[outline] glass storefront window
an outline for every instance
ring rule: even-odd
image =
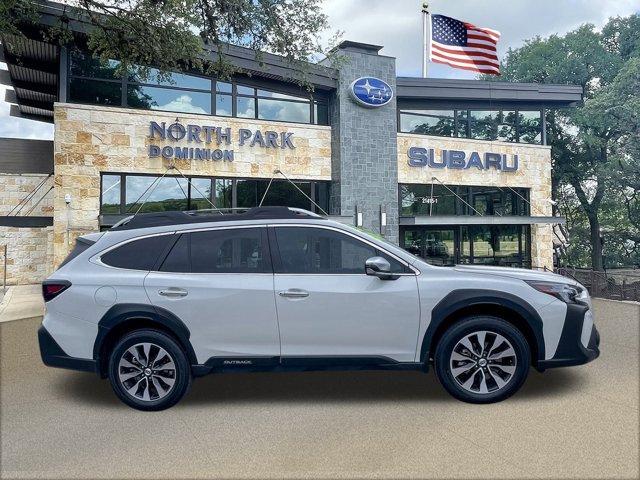
[[[420,185],[400,185],[401,207],[401,216],[434,215],[455,215],[460,213],[457,209],[458,200],[455,194],[450,191],[442,185],[433,185],[433,192],[431,184],[424,184]],[[454,193],[456,187],[452,187]]]
[[[517,142],[516,129],[516,111],[500,111],[495,114],[497,126],[497,139],[501,141],[512,142]]]
[[[455,125],[454,118],[454,111],[438,110],[416,110],[403,112],[400,119],[402,132],[415,133],[438,136],[454,136],[454,129]]]
[[[529,215],[528,196],[528,189],[520,188],[469,186],[443,185],[433,184],[433,193],[431,184],[399,184],[400,214],[402,216],[480,215],[521,216]]]
[[[328,105],[322,103],[314,102],[314,123],[320,125],[329,125],[329,120]]]
[[[542,139],[541,130],[541,111],[520,111],[518,114],[519,141],[525,143],[540,144]]]
[[[217,208],[232,208],[232,180],[228,179],[215,179],[215,190],[214,203]]]
[[[182,88],[205,90],[211,90],[211,80],[207,78],[197,76],[178,73],[170,73],[161,76],[159,71],[154,68],[145,68],[136,66],[132,68],[129,74],[129,80],[132,82],[150,84],[161,85]]]
[[[189,210],[212,209],[210,201],[211,197],[211,190],[212,180],[208,178],[191,178],[189,205]]]
[[[268,99],[258,98],[258,119],[281,121],[304,123],[310,123],[310,106],[308,102],[304,103],[289,101],[281,101],[273,99]]]
[[[237,117],[246,118],[255,118],[255,100],[253,97],[249,98],[245,97],[237,97],[236,101],[236,105]]]
[[[267,192],[269,182],[265,180],[257,182],[257,193],[258,203],[262,200],[265,190],[267,193],[262,204],[264,206],[277,206],[286,205],[290,207],[301,208],[310,210],[310,201],[296,188],[290,183],[286,181],[273,181]],[[294,182],[308,197],[311,197],[311,182]]]
[[[232,96],[224,94],[217,93],[216,98],[215,115],[220,116],[232,116]]]
[[[119,106],[122,102],[122,87],[120,82],[114,82],[76,78],[71,78],[70,85],[69,96],[75,101],[86,104],[95,104],[111,106]]]
[[[70,71],[72,76],[78,76],[89,77],[99,79],[117,79],[121,78],[116,69],[120,66],[120,62],[113,60],[108,60],[104,62],[88,53],[77,49],[72,49],[70,56]]]
[[[310,123],[328,125],[328,106],[321,94],[319,100],[311,95],[295,95],[221,81],[197,75],[182,73],[162,73],[155,68],[138,66],[132,67],[124,78],[119,74],[120,62],[111,60],[103,62],[87,53],[78,49],[71,51],[69,67],[68,99],[73,102],[197,114],[270,120],[298,123]]]
[[[465,138],[469,137],[468,112],[467,110],[456,110],[456,123],[457,127],[456,132],[456,136],[461,138]]]
[[[410,252],[423,258],[428,262],[434,265],[474,264],[507,266],[514,267],[530,267],[529,226],[523,225],[495,225],[489,226],[477,225],[446,227],[401,227],[400,243],[402,247]]]
[[[455,265],[455,234],[454,229],[406,228],[403,233],[402,244],[407,251],[424,259],[434,265]]]
[[[448,137],[471,138],[485,140],[498,140],[508,142],[516,142],[541,144],[541,111],[491,110],[463,110],[401,110],[399,114],[399,132],[414,133]]]
[[[255,90],[254,88],[241,85],[237,85],[236,87],[237,89],[237,93],[240,95],[247,95],[254,96],[255,94]]]
[[[184,178],[170,177],[165,177],[161,179],[151,176],[142,176],[130,175],[126,177],[126,212],[136,212],[143,203],[140,213],[150,212],[171,211],[182,211],[187,210],[188,204],[188,197],[187,193],[188,187],[187,182]]]
[[[202,177],[191,177],[190,182],[183,177],[167,176],[163,178],[151,175],[121,174],[103,174],[101,178],[101,214],[117,214],[134,212],[144,203],[140,212],[179,211],[204,209],[213,210],[212,201],[216,208],[224,209],[239,208],[250,208],[258,206],[269,184],[269,179],[233,179]],[[296,181],[295,185],[303,191],[301,192],[286,180],[274,180],[263,202],[264,206],[285,206],[301,208],[313,211],[317,210],[310,199],[314,200],[326,213],[329,209],[329,182],[303,181]],[[124,178],[124,199],[121,193],[121,178]]]
[[[101,212],[104,214],[120,214],[121,194],[121,179],[120,175],[102,175],[101,194]]]
[[[257,206],[259,203],[257,192],[257,180],[236,180],[236,193],[237,199],[236,203],[238,208],[251,208]]]
[[[470,113],[470,138],[485,140],[497,140],[498,129],[497,120],[495,116],[495,112],[489,111],[472,111]]]
[[[149,87],[137,85],[129,85],[127,92],[127,102],[128,106],[147,109],[200,114],[211,114],[211,94],[209,93],[179,90],[157,87]]]
[[[216,92],[227,93],[231,94],[232,92],[232,84],[227,82],[223,82],[217,81],[216,84]]]

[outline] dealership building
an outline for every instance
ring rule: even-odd
[[[227,59],[242,70],[230,80],[220,80],[192,72],[175,73],[170,80],[133,69],[119,76],[116,60],[103,65],[86,53],[83,34],[88,26],[72,19],[75,42],[64,47],[43,42],[36,32],[27,31],[28,41],[2,36],[1,59],[9,70],[0,72],[0,82],[13,88],[6,92],[12,115],[54,124],[54,141],[0,139],[0,243],[8,244],[9,280],[15,283],[39,281],[65,258],[79,235],[107,228],[132,213],[170,210],[243,209],[260,205],[285,205],[312,210],[376,233],[439,266],[465,263],[536,268],[553,267],[554,226],[564,221],[552,215],[551,186],[551,150],[545,135],[545,109],[568,108],[583,101],[580,86],[397,77],[395,58],[380,54],[381,46],[344,41],[333,50],[341,59],[338,70],[328,61],[308,65],[307,79],[313,86],[312,94],[291,80],[295,73],[284,59],[264,52],[259,63],[252,51],[231,45],[224,49]],[[48,2],[41,15],[42,24],[54,24],[63,7]]]

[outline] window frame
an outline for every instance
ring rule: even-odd
[[[187,114],[209,116],[217,116],[216,107],[216,95],[230,96],[232,110],[231,115],[222,117],[227,118],[245,118],[271,122],[280,122],[301,125],[315,125],[330,126],[330,116],[328,113],[326,125],[318,123],[315,117],[315,105],[321,105],[326,106],[328,111],[328,99],[322,98],[312,94],[306,96],[302,93],[298,94],[288,91],[275,89],[269,86],[263,86],[255,82],[245,82],[232,79],[228,81],[220,80],[214,77],[210,77],[197,72],[171,72],[178,74],[202,78],[210,82],[209,89],[203,89],[154,83],[149,81],[142,82],[129,79],[130,75],[128,71],[119,78],[108,79],[72,74],[73,52],[69,53],[66,65],[66,84],[67,98],[70,103],[84,104],[74,100],[70,96],[71,81],[75,79],[115,83],[120,84],[121,94],[120,102],[112,105],[96,104],[91,105],[101,105],[107,107],[118,107],[176,114],[182,113]],[[128,105],[128,90],[130,86],[151,87],[169,90],[202,93],[210,94],[210,113],[195,113],[156,109],[147,109]],[[299,97],[299,100],[288,98],[275,98],[279,101],[303,104],[308,104],[309,110],[309,122],[299,122],[287,120],[268,120],[259,118],[258,99],[266,99],[275,100],[272,96],[258,95],[258,90],[262,90],[277,94]],[[252,98],[254,103],[254,117],[237,117],[237,98]],[[231,92],[218,91],[217,86],[218,82],[231,85]],[[253,89],[253,94],[238,93],[238,86]],[[85,49],[76,48],[84,55],[91,55]]]
[[[522,143],[528,145],[546,145],[544,131],[544,108],[528,108],[506,107],[497,109],[477,107],[471,108],[430,108],[427,106],[421,109],[415,108],[398,108],[397,113],[397,125],[398,133],[406,133],[420,135],[435,136],[441,138],[456,138],[477,139],[471,135],[473,121],[471,113],[480,111],[491,112],[492,116],[500,113],[509,112],[515,112],[515,121],[511,124],[507,122],[503,123],[497,123],[498,127],[503,124],[513,126],[516,140],[515,141],[501,140],[494,140],[476,139],[486,141],[498,141],[506,143]],[[434,134],[425,134],[406,131],[402,129],[402,115],[421,116],[429,118],[434,116],[416,113],[421,110],[441,111],[445,112],[454,111],[454,123],[453,136],[442,136]],[[540,143],[521,142],[520,116],[520,112],[538,112],[540,121],[539,127]],[[463,111],[465,116],[464,121],[460,121],[460,115]]]
[[[268,225],[268,232],[273,270],[275,275],[332,276],[369,276],[364,271],[361,273],[287,273],[282,271],[282,263],[275,229],[284,227],[295,228],[301,227],[327,230],[348,236],[374,249],[377,254],[381,252],[399,262],[404,268],[406,272],[394,273],[394,275],[403,276],[415,276],[421,273],[418,269],[397,255],[390,251],[353,233],[336,227],[323,225],[302,223],[273,223]]]
[[[129,176],[143,176],[160,178],[161,174],[149,173],[100,171],[99,215],[123,215],[132,214],[133,210],[127,211],[126,194],[126,178]],[[237,181],[250,180],[269,182],[269,178],[229,177],[202,175],[185,175],[188,180],[187,187],[187,211],[191,211],[194,204],[193,200],[203,200],[203,197],[192,198],[192,192],[199,195],[197,191],[192,187],[191,182],[198,179],[207,179],[211,181],[211,188],[208,200],[219,209],[237,208]],[[103,176],[119,176],[120,186],[120,200],[119,211],[116,213],[112,213],[103,212],[102,208],[103,192]],[[221,180],[230,181],[231,195],[231,207],[221,206],[216,204],[216,180]],[[316,197],[316,191],[319,185],[324,184],[328,186],[326,202],[330,202],[330,186],[331,182],[324,180],[292,179],[293,183],[300,182],[310,183],[310,196],[313,202],[319,203]],[[313,212],[317,212],[317,207],[310,201],[306,209]],[[165,178],[184,178],[179,175],[165,175]],[[320,205],[324,209],[328,212],[328,205]],[[287,182],[279,179],[273,182]],[[260,198],[256,199],[259,203]]]

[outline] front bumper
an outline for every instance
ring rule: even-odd
[[[585,315],[589,310],[588,306],[580,304],[571,304],[567,306],[567,312],[560,340],[555,354],[553,358],[546,360],[542,360],[538,362],[538,370],[544,370],[550,368],[580,365],[585,364],[597,358],[600,354],[599,346],[600,342],[600,335],[594,324],[592,328],[586,348],[582,343],[581,339]]]
[[[41,326],[38,331],[38,337],[41,356],[43,363],[48,366],[97,373],[97,362],[91,359],[84,359],[72,357],[68,355],[64,351],[58,344],[44,326]]]

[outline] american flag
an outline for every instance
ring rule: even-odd
[[[500,66],[497,54],[497,42],[500,37],[500,32],[487,28],[483,28],[442,15],[432,15],[431,34],[432,38],[429,59],[434,62],[447,64],[453,67],[489,74],[500,75]]]

